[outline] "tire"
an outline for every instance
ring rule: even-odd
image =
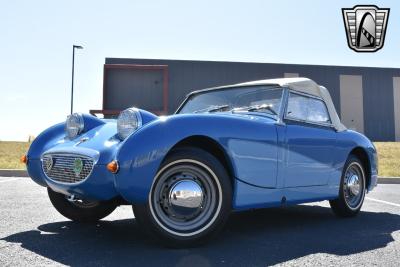
[[[87,223],[96,222],[112,213],[118,205],[113,201],[101,201],[101,202],[81,200],[80,201],[76,200],[74,201],[68,200],[66,195],[59,193],[54,191],[48,187],[47,189],[50,200],[52,204],[58,212],[67,218],[73,221]]]
[[[142,205],[135,205],[133,208],[136,219],[139,224],[168,247],[190,247],[199,245],[209,240],[222,229],[228,218],[232,208],[232,185],[226,170],[220,162],[212,155],[207,152],[197,148],[182,148],[174,151],[165,159],[154,179],[147,203]]]
[[[350,155],[345,164],[342,175],[340,184],[339,199],[331,200],[330,203],[332,210],[338,217],[352,217],[356,216],[359,212],[361,208],[364,201],[366,190],[366,179],[364,167],[361,161],[354,155]]]

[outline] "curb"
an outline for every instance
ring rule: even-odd
[[[378,177],[378,184],[400,184],[400,177]]]
[[[16,169],[0,169],[0,176],[9,177],[29,177],[29,176],[26,170]]]
[[[0,176],[7,177],[29,177],[29,176],[26,170],[16,169],[0,169]],[[400,177],[378,177],[378,184],[400,184]]]

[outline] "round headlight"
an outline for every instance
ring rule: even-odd
[[[77,113],[73,113],[67,117],[65,128],[66,134],[69,139],[72,139],[79,135],[83,131],[84,127],[84,121],[82,115]]]
[[[118,117],[117,124],[117,128],[119,137],[123,140],[126,138],[135,131],[142,125],[142,121],[140,113],[137,108],[130,108],[121,112]]]

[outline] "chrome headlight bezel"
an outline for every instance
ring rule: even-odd
[[[124,140],[142,126],[142,118],[140,113],[138,109],[136,108],[130,108],[123,110],[119,115],[117,121],[117,129],[118,135],[121,140]]]
[[[82,114],[78,113],[73,113],[67,117],[65,125],[65,132],[68,139],[73,139],[82,133],[84,129],[84,120]]]

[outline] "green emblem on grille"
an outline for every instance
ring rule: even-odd
[[[79,176],[83,168],[83,162],[80,158],[76,158],[74,161],[74,169],[73,169],[76,176]]]

